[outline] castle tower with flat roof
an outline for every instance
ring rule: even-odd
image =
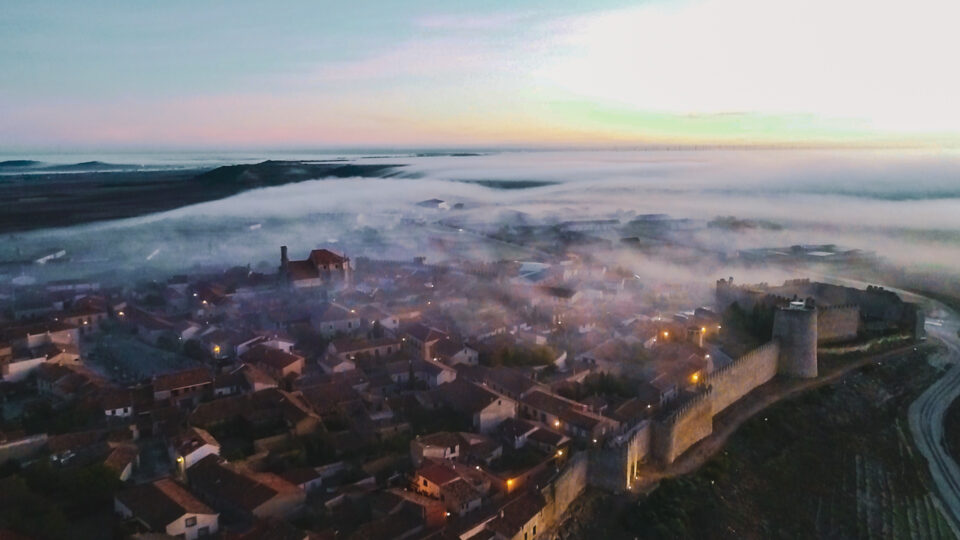
[[[793,301],[789,306],[777,309],[774,319],[773,332],[773,338],[780,342],[780,353],[778,365],[778,373],[792,377],[811,378],[816,377],[818,373],[817,348],[817,309],[802,301]]]

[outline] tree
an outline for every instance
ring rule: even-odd
[[[408,389],[413,390],[416,388],[416,381],[415,374],[412,361],[408,361],[408,378],[407,382],[408,386]]]
[[[173,352],[178,352],[180,349],[180,345],[179,341],[174,337],[166,334],[159,337],[156,343],[158,348],[168,351]]]
[[[192,339],[187,341],[183,345],[183,354],[188,357],[201,362],[209,360],[210,356],[206,348],[197,340]]]

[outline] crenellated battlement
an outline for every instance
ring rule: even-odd
[[[779,343],[775,341],[770,341],[733,360],[732,362],[717,369],[708,376],[708,380],[718,378],[755,359],[756,357],[764,354],[772,349],[779,347]]]
[[[695,409],[699,405],[710,398],[713,392],[713,387],[708,385],[691,397],[678,407],[669,411],[666,415],[661,418],[655,419],[658,423],[664,426],[672,426],[681,420],[683,416]]]
[[[779,340],[771,340],[736,359],[728,365],[719,368],[707,377],[707,382],[713,387],[712,406],[712,414],[717,414],[759,386],[767,382],[775,376],[778,368],[781,346]]]
[[[855,309],[859,311],[860,307],[858,304],[852,303],[846,303],[844,304],[840,304],[825,306],[819,306],[816,308],[820,311],[844,310],[851,309]]]

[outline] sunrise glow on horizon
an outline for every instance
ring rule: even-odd
[[[0,118],[0,148],[9,149],[109,147],[196,147],[395,146],[701,144],[827,144],[956,145],[960,140],[960,74],[953,66],[960,39],[952,27],[960,14],[960,6],[947,0],[920,0],[910,3],[860,0],[793,2],[753,0],[657,0],[639,3],[599,2],[586,7],[569,2],[497,2],[458,9],[429,2],[332,4],[304,1],[274,6],[233,2],[22,3],[6,7],[0,26]]]

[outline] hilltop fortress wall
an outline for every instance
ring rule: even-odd
[[[638,475],[641,464],[646,461],[650,454],[650,449],[652,428],[650,421],[644,420],[624,434],[619,436],[608,448],[597,449],[590,452],[590,471],[589,480],[591,485],[614,492],[619,492],[629,487],[632,478]]]
[[[817,307],[817,341],[821,344],[838,342],[851,340],[857,337],[860,327],[860,306],[853,304],[847,304],[833,306]]]
[[[814,300],[821,320],[818,324],[819,343],[833,343],[855,338],[862,329],[898,329],[910,333],[916,338],[923,337],[923,311],[915,304],[903,301],[898,294],[878,286],[870,286],[862,289],[802,279],[787,280],[781,285],[772,286],[766,283],[747,285],[734,284],[733,278],[717,280],[715,294],[718,309],[722,312],[735,302],[744,310],[751,310],[756,304],[785,306],[793,299],[810,298]]]
[[[777,373],[780,354],[780,345],[778,341],[772,341],[763,345],[717,370],[709,376],[708,383],[713,387],[712,406],[712,414],[717,414],[744,396],[757,387],[771,380]]]
[[[717,285],[717,301],[722,309],[737,301],[744,307],[751,307],[757,302],[770,302],[779,308],[775,311],[772,340],[709,374],[699,391],[680,405],[664,410],[660,417],[640,422],[603,446],[589,450],[588,481],[591,485],[616,492],[628,489],[632,480],[641,474],[640,465],[651,460],[663,465],[669,464],[695,444],[711,434],[715,416],[778,375],[790,377],[810,378],[818,375],[817,347],[819,343],[849,340],[857,336],[863,323],[863,308],[860,303],[841,303],[815,308],[810,300],[800,302],[772,292],[765,284],[748,287],[734,286],[732,281],[718,280]],[[912,328],[922,324],[922,314],[912,303],[898,306],[891,295],[879,288],[870,288],[862,293],[878,305],[870,305],[868,311]],[[811,283],[807,280],[791,280],[775,290],[792,289],[817,292],[836,301],[840,295],[855,295],[861,291],[830,285]]]
[[[711,434],[712,430],[713,409],[712,404],[712,390],[708,387],[662,419],[654,420],[651,442],[651,456],[659,462],[667,464],[671,463],[692,445]]]
[[[546,503],[541,513],[542,530],[545,530],[560,523],[565,516],[567,509],[586,487],[588,483],[588,475],[590,468],[589,456],[584,452],[579,452],[572,455],[562,467],[557,476],[540,489]]]

